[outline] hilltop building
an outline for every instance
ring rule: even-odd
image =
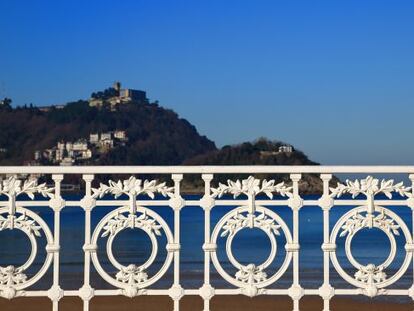
[[[119,95],[121,102],[127,102],[134,101],[143,102],[147,100],[145,91],[129,89],[123,89],[121,90],[120,91],[120,95]]]
[[[293,147],[290,145],[282,145],[283,146],[280,146],[278,151],[280,152],[278,153],[292,153],[293,151]]]
[[[260,158],[263,158],[261,159],[268,157],[277,156],[283,153],[287,154],[291,154],[293,151],[293,147],[290,145],[280,145],[276,150],[264,151],[260,151]]]
[[[123,104],[132,102],[145,103],[148,101],[145,91],[130,89],[121,89],[121,82],[115,82],[112,87],[104,92],[93,93],[89,101],[89,105],[92,107],[102,107],[106,103],[110,105],[111,109],[115,109],[118,104]]]

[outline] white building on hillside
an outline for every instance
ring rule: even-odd
[[[88,149],[88,144],[86,140],[82,139],[81,139],[77,141],[73,144],[73,150],[76,151],[84,151]]]
[[[89,142],[92,144],[97,144],[99,141],[99,134],[97,133],[92,133],[94,134],[90,134]]]
[[[114,131],[114,138],[121,140],[125,140],[126,138],[126,132],[123,130],[118,130]]]
[[[282,153],[292,153],[293,151],[293,147],[289,145],[283,145],[279,147],[279,152]]]
[[[110,132],[106,132],[108,133],[101,133],[100,140],[100,141],[107,140],[111,140],[112,138],[112,133]]]

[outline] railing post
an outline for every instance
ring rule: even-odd
[[[330,252],[335,249],[335,245],[330,244],[329,230],[330,222],[329,216],[330,210],[333,205],[333,200],[330,196],[329,189],[329,182],[332,178],[332,174],[321,174],[320,177],[323,182],[323,192],[322,196],[319,200],[318,203],[321,208],[323,212],[323,242],[322,246],[324,262],[324,276],[323,285],[319,289],[319,295],[323,298],[324,304],[323,311],[330,311],[330,300],[334,295],[334,290],[330,283]]]
[[[55,184],[55,192],[53,198],[49,202],[49,206],[53,209],[54,213],[54,245],[47,245],[46,249],[48,253],[53,253],[53,283],[52,287],[48,290],[48,296],[52,301],[53,311],[57,311],[59,307],[58,306],[59,301],[64,295],[64,291],[60,288],[59,281],[59,276],[60,260],[59,256],[60,246],[60,211],[65,207],[65,202],[61,196],[61,183],[64,177],[62,174],[53,174],[52,178]]]
[[[184,290],[180,284],[180,210],[184,207],[185,203],[181,196],[180,191],[180,183],[183,178],[183,174],[172,174],[172,178],[174,182],[174,196],[170,199],[169,204],[173,209],[174,213],[174,246],[169,250],[174,252],[174,281],[172,286],[169,291],[169,296],[173,299],[174,307],[174,311],[179,311],[179,303],[180,299],[184,296]]]
[[[203,198],[200,201],[200,205],[204,210],[204,216],[205,224],[204,229],[205,243],[203,244],[204,256],[204,282],[203,286],[199,290],[199,295],[203,298],[204,306],[204,311],[210,311],[210,301],[215,293],[214,288],[210,284],[210,252],[216,250],[216,245],[211,243],[210,229],[211,227],[210,218],[211,210],[215,204],[215,200],[210,196],[211,188],[211,182],[213,178],[213,174],[203,174],[202,178],[205,184],[205,190]]]
[[[83,301],[83,311],[89,311],[89,306],[90,301],[94,296],[94,289],[90,285],[90,272],[91,252],[96,252],[97,246],[91,244],[91,211],[96,206],[96,202],[92,195],[92,182],[94,178],[94,175],[86,174],[82,176],[85,183],[85,195],[81,202],[81,206],[85,212],[85,243],[83,247],[84,253],[84,282],[83,286],[79,290],[79,295]]]
[[[293,252],[293,282],[292,286],[288,289],[288,295],[292,298],[293,302],[293,311],[299,311],[299,300],[304,296],[304,291],[299,282],[299,251],[300,247],[299,240],[299,210],[303,205],[303,201],[299,194],[299,182],[301,178],[301,174],[291,174],[290,177],[292,181],[293,187],[293,196],[289,200],[289,206],[293,212],[293,243],[288,247],[287,251]]]

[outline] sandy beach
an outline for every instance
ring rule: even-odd
[[[244,296],[217,296],[212,299],[211,304],[211,310],[216,311],[229,311],[233,310],[242,311],[267,311],[269,310],[288,311],[292,310],[292,303],[290,299],[286,297],[278,297],[262,296],[251,299]],[[132,310],[153,311],[169,311],[173,310],[172,302],[168,297],[150,296],[143,296],[132,299],[121,297],[96,297],[92,300],[90,310],[95,311],[128,311]],[[368,301],[361,301],[344,298],[334,298],[331,302],[331,311],[347,311],[352,310],[365,311],[412,311],[413,307],[413,303],[398,304],[400,303]],[[0,310],[5,311],[40,311],[51,310],[51,302],[45,298],[17,298],[11,301],[0,299]],[[202,298],[196,296],[187,296],[182,299],[180,307],[180,311],[186,311],[203,310]],[[82,302],[80,298],[65,297],[61,300],[59,310],[64,311],[73,311],[82,310]],[[317,297],[305,297],[301,300],[300,311],[305,311],[322,310],[322,300]]]

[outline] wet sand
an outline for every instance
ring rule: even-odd
[[[233,310],[242,311],[268,311],[272,310],[283,311],[292,311],[292,301],[287,297],[261,296],[252,299],[244,296],[216,296],[211,301],[211,311],[229,311]],[[173,310],[172,300],[164,296],[142,296],[132,299],[121,297],[94,297],[90,305],[90,311],[142,311],[169,311]],[[409,303],[379,302],[374,300],[370,301],[366,299],[363,301],[345,298],[335,298],[331,300],[331,311],[413,311],[414,303]],[[11,301],[0,299],[0,311],[43,311],[52,310],[51,302],[46,298],[17,298]],[[186,296],[181,300],[180,307],[180,311],[199,311],[203,310],[203,302],[201,298],[196,296]],[[299,306],[301,311],[319,311],[323,309],[323,305],[322,300],[318,297],[303,297]],[[66,297],[59,302],[59,311],[82,311],[82,302],[80,298]]]

